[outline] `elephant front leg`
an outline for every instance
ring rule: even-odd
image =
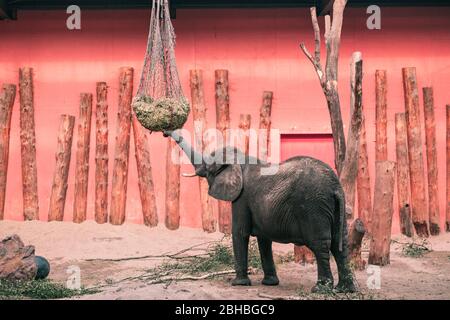
[[[235,260],[235,264],[236,278],[232,282],[233,286],[239,285],[246,286],[251,286],[251,281],[248,276],[248,251],[249,235],[240,235],[233,232],[232,240],[233,244],[233,251]]]
[[[276,270],[273,258],[272,247],[272,241],[261,237],[257,237],[258,241],[258,245],[260,253],[261,261],[264,273],[264,279],[262,280],[262,284],[271,286],[279,284],[279,280],[276,273]]]

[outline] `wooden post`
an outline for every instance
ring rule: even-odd
[[[222,133],[223,143],[221,147],[220,143],[217,147],[220,148],[224,146],[228,143],[228,136],[227,131],[230,127],[229,100],[229,93],[228,70],[215,70],[215,87],[216,95],[215,93],[216,103],[216,128]],[[219,231],[225,234],[231,234],[231,204],[232,203],[218,200],[219,222]]]
[[[143,129],[136,116],[133,111],[132,116],[132,122],[135,146],[135,154],[138,176],[138,183],[140,192],[140,196],[142,208],[143,219],[146,226],[155,227],[158,223],[158,219],[155,194],[153,180],[151,163],[150,158],[150,149],[147,135]]]
[[[447,162],[446,167],[447,174],[446,185],[447,192],[446,197],[447,204],[446,209],[446,232],[450,232],[450,105],[446,105],[446,120],[447,118],[446,125],[447,136],[446,139],[446,158]]]
[[[110,223],[114,225],[119,225],[123,224],[125,220],[127,187],[128,169],[130,141],[131,119],[131,106],[133,90],[133,77],[134,69],[130,67],[123,67],[120,69],[119,82],[119,102],[117,118],[117,131],[114,158],[115,156],[113,171],[110,208]]]
[[[357,181],[357,188],[358,210],[358,216],[363,222],[365,230],[368,234],[371,234],[372,214],[371,184],[368,163],[368,156],[366,134],[364,113],[363,115],[361,125],[360,139],[359,144],[358,170]]]
[[[408,146],[410,177],[412,215],[414,225],[418,236],[423,237],[428,237],[428,224],[429,216],[427,207],[425,191],[425,179],[422,146],[421,125],[418,92],[416,74],[416,68],[402,68],[407,128]]]
[[[48,221],[63,221],[66,197],[71,156],[71,151],[73,136],[73,132],[75,121],[75,117],[73,116],[63,114],[60,118],[60,125],[58,134],[56,154],[55,153],[56,162],[53,180],[48,216]]]
[[[25,67],[19,70],[19,84],[20,106],[20,131],[21,147],[22,169],[23,197],[23,214],[25,220],[39,220],[39,215],[38,193],[37,180],[36,147],[35,125],[34,114],[34,99],[33,76],[33,69]]]
[[[350,226],[349,230],[348,241],[349,251],[349,255],[351,263],[355,269],[360,270],[364,270],[366,265],[366,261],[362,259],[361,253],[362,241],[364,237],[366,230],[365,230],[363,221],[357,217]]]
[[[437,149],[436,151],[436,128],[434,112],[434,104],[433,89],[430,87],[423,89],[425,126],[426,152],[427,158],[428,182],[428,198],[429,220],[430,235],[437,235],[440,233],[439,220],[440,216],[439,211],[438,182]]]
[[[353,52],[351,59],[350,66],[350,119],[354,113],[356,94],[355,88],[356,84],[356,62],[361,61],[362,59],[362,52]],[[355,206],[355,196],[356,180],[356,176],[354,182],[350,187],[354,189],[348,192],[345,189],[344,191],[346,195],[346,202],[352,207],[346,209],[351,209],[351,213],[349,217],[349,212],[347,212],[347,218],[352,218],[354,217]],[[349,125],[347,139],[349,140],[352,136],[354,139],[354,127]],[[357,135],[358,140],[357,150],[359,155],[359,142],[362,129],[361,127]],[[361,107],[361,126],[363,123],[364,118],[362,112],[362,104]],[[357,154],[358,158],[355,165],[358,171],[358,160],[359,158]]]
[[[203,153],[205,145],[204,142],[204,133],[207,127],[206,112],[206,108],[204,98],[203,75],[202,70],[190,70],[190,82],[193,116],[194,124],[195,148]],[[214,199],[208,195],[209,186],[206,178],[199,177],[199,186],[202,215],[202,224],[203,230],[210,233],[216,231],[216,220],[213,208]]]
[[[404,113],[397,113],[395,116],[396,140],[396,150],[397,172],[397,191],[399,211],[399,217],[401,233],[409,237],[413,237],[414,230],[412,222],[410,206],[410,179],[409,175],[408,152],[407,142],[406,121]]]
[[[249,130],[251,126],[251,115],[249,114],[241,114],[240,117],[239,126],[241,137],[239,138],[240,142],[239,149],[243,152],[248,155],[249,154],[249,150],[250,136]]]
[[[351,74],[351,89],[353,92],[351,99],[353,104],[351,107],[351,116],[349,132],[347,139],[346,157],[341,171],[340,180],[345,193],[346,207],[346,213],[347,219],[353,220],[354,216],[353,210],[355,202],[355,188],[358,172],[358,168],[359,140],[362,121],[362,79],[363,75],[362,68],[362,57],[360,52],[356,52],[352,55]],[[361,244],[365,231],[363,221],[359,219],[357,224],[354,223],[350,229],[351,235],[353,235],[352,241],[350,249],[352,262],[358,269],[364,269],[365,263],[361,257]],[[360,241],[358,244],[356,241]]]
[[[4,84],[0,93],[0,220],[3,220],[4,216],[5,199],[6,191],[7,178],[9,154],[10,135],[11,123],[12,112],[16,94],[16,86],[12,84]]]
[[[262,105],[260,111],[260,118],[258,142],[258,156],[262,161],[267,161],[268,157],[268,153],[270,140],[271,116],[272,104],[273,96],[273,92],[267,91],[263,91],[263,100]]]
[[[180,175],[179,152],[176,142],[172,139],[168,139],[168,142],[166,158],[166,197],[165,201],[166,207],[166,213],[165,224],[167,228],[171,230],[175,230],[179,228],[180,216]]]
[[[347,139],[346,158],[341,171],[340,180],[345,194],[347,217],[349,219],[353,219],[353,211],[355,200],[355,186],[357,177],[358,169],[359,138],[362,120],[362,61],[360,53],[354,53],[353,55],[354,75],[354,82],[351,78],[351,89],[354,91],[352,100],[354,104],[351,108],[351,116],[349,134]]]
[[[80,112],[78,122],[78,134],[76,158],[75,181],[75,191],[73,213],[73,222],[80,223],[86,220],[87,212],[88,176],[89,178],[89,161],[90,139],[92,108],[92,102],[93,98],[92,94],[86,93],[82,93],[80,96]]]
[[[375,184],[374,201],[372,233],[368,263],[370,264],[382,266],[386,265],[390,263],[390,249],[391,233],[393,209],[393,200],[395,177],[395,162],[389,161],[376,161],[376,173]]]
[[[375,74],[376,84],[376,138],[375,161],[384,161],[388,160],[387,149],[387,82],[387,72],[384,70],[377,70]]]
[[[108,201],[107,197],[108,193],[108,165],[109,161],[108,154],[108,114],[107,91],[107,84],[104,82],[98,82],[96,86],[96,94],[97,98],[96,111],[96,148],[95,161],[96,165],[95,176],[95,218],[96,222],[101,224],[108,222]]]

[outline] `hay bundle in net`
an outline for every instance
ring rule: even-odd
[[[140,82],[137,94],[133,101],[133,109],[137,118],[142,125],[149,130],[154,131],[176,130],[182,127],[187,120],[190,110],[189,104],[183,93],[177,70],[175,55],[175,33],[170,18],[169,8],[167,0],[153,0],[149,34],[146,54]]]
[[[153,131],[175,130],[181,128],[186,121],[190,110],[189,104],[185,101],[181,101],[171,98],[162,98],[154,100],[150,97],[143,96],[139,97],[136,97],[133,103],[133,107],[138,120],[146,129]]]

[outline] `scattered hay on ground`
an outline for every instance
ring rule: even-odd
[[[426,239],[422,239],[420,243],[418,243],[415,241],[407,243],[404,243],[396,242],[402,245],[402,254],[407,257],[417,258],[421,258],[422,257],[426,254],[430,252],[432,252],[431,246]]]
[[[58,299],[90,294],[97,293],[97,290],[91,290],[83,288],[76,290],[70,289],[66,287],[61,283],[57,283],[47,280],[20,281],[0,280],[0,300],[3,299],[7,300],[12,299],[16,300],[19,299]]]

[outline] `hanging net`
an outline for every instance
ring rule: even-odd
[[[175,56],[175,33],[170,18],[168,0],[153,0],[149,33],[146,53],[141,77],[137,93],[132,103],[133,109],[140,123],[149,130],[154,131],[176,130],[182,127],[187,120],[190,110],[189,104],[184,96],[178,74]]]

